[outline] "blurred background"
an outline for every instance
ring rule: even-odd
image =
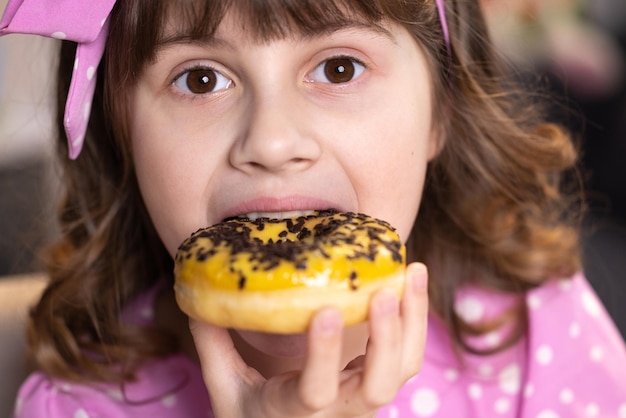
[[[580,144],[581,162],[588,212],[585,219],[583,241],[585,272],[626,339],[626,207],[626,0],[482,0],[494,43],[516,70],[520,78],[531,83],[538,83],[552,98],[551,119],[568,127]]]
[[[51,162],[52,136],[52,105],[54,86],[53,80],[55,69],[53,56],[57,46],[57,42],[40,37],[21,35],[0,36],[0,276],[39,270],[38,251],[51,237],[54,223],[54,189]],[[0,0],[0,10],[4,9],[5,0]]]
[[[555,105],[551,117],[564,124],[579,138],[589,214],[586,219],[584,241],[586,274],[615,320],[622,333],[626,337],[626,227],[626,0],[482,0],[496,46],[512,64],[518,76],[534,83],[538,81],[560,105]],[[52,96],[54,87],[56,41],[30,36],[13,35],[0,38],[0,276],[40,271],[42,267],[40,250],[54,235],[56,176],[51,159]],[[7,0],[0,0],[2,10]]]

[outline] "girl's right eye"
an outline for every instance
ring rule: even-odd
[[[214,69],[207,67],[196,67],[184,71],[184,72],[177,76],[173,83],[175,87],[188,94],[199,95],[212,93],[229,88],[232,85],[233,81]]]

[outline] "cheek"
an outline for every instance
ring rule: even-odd
[[[410,112],[400,116],[389,114],[376,124],[364,127],[361,138],[370,138],[359,146],[353,146],[349,153],[352,160],[364,162],[353,166],[353,184],[357,191],[361,209],[365,212],[388,221],[396,228],[403,239],[407,239],[411,231],[420,203],[426,169],[430,155],[431,133],[429,115],[410,119]]]
[[[176,203],[180,201],[175,196],[180,189],[173,180],[174,176],[168,176],[164,173],[172,173],[171,169],[167,166],[146,147],[141,144],[137,144],[141,139],[134,141],[134,156],[137,178],[141,194],[153,224],[167,249],[172,255],[177,237],[171,230],[175,222],[173,215],[179,212]],[[139,138],[142,136],[135,133],[134,138]]]
[[[403,240],[408,239],[420,205],[427,163],[423,148],[414,146],[414,148],[406,147],[403,153],[392,153],[389,157],[389,164],[386,169],[378,172],[372,179],[378,189],[373,191],[377,195],[376,199],[380,202],[380,210],[385,212],[385,219],[395,227]]]
[[[206,222],[206,206],[203,198],[205,185],[201,182],[203,162],[187,158],[181,150],[171,145],[179,139],[162,124],[142,120],[139,115],[133,120],[132,133],[133,158],[138,182],[143,199],[153,224],[168,251],[173,255],[183,239]]]

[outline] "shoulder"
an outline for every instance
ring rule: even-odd
[[[430,317],[426,350],[422,371],[406,384],[393,404],[383,409],[379,417],[411,416],[456,417],[492,416],[534,418],[626,417],[626,347],[619,333],[593,290],[584,277],[578,274],[570,278],[554,280],[529,292],[522,301],[528,308],[528,334],[516,344],[505,350],[485,355],[454,351],[444,323],[434,315]],[[492,317],[518,302],[519,298],[479,289],[470,289],[459,295],[457,308],[468,321]],[[495,331],[475,341],[488,348],[502,339]]]
[[[581,354],[580,350],[587,349],[587,358],[593,362],[600,362],[603,357],[600,351],[614,359],[626,359],[626,350],[624,341],[612,320],[595,292],[582,274],[577,274],[570,278],[553,280],[536,289],[528,292],[526,299],[528,310],[530,345],[544,348],[553,347],[562,351],[552,354],[564,355],[568,352],[576,351]]]
[[[547,405],[554,405],[551,416],[559,416],[559,411],[583,411],[590,416],[619,416],[626,416],[626,346],[619,332],[596,294],[582,274],[578,274],[570,278],[552,281],[528,293],[527,298],[529,324],[526,385],[529,413],[539,413]]]
[[[15,418],[38,417],[46,417],[55,418],[59,417],[84,418],[89,417],[87,410],[93,410],[92,400],[85,398],[74,392],[74,387],[68,383],[50,379],[41,373],[36,372],[30,375],[20,388],[15,405]]]
[[[31,418],[35,417],[58,418],[123,418],[139,416],[148,416],[152,418],[178,417],[201,418],[211,417],[209,399],[198,367],[182,355],[175,355],[150,364],[140,370],[136,380],[122,384],[103,384],[75,383],[51,378],[39,372],[31,374],[21,387],[16,400],[15,409],[15,418]]]

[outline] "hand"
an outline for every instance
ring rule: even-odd
[[[302,370],[283,374],[266,379],[245,363],[237,351],[227,330],[205,323],[191,321],[190,326],[216,417],[241,417],[280,418],[287,417],[362,418],[375,416],[378,408],[392,401],[403,384],[421,369],[425,345],[428,304],[426,267],[415,262],[407,267],[405,291],[401,303],[392,292],[381,290],[372,297],[369,315],[369,339],[365,355],[356,358],[342,370],[340,364],[343,326],[339,311],[334,308],[323,308],[312,320],[307,341],[307,354]]]

